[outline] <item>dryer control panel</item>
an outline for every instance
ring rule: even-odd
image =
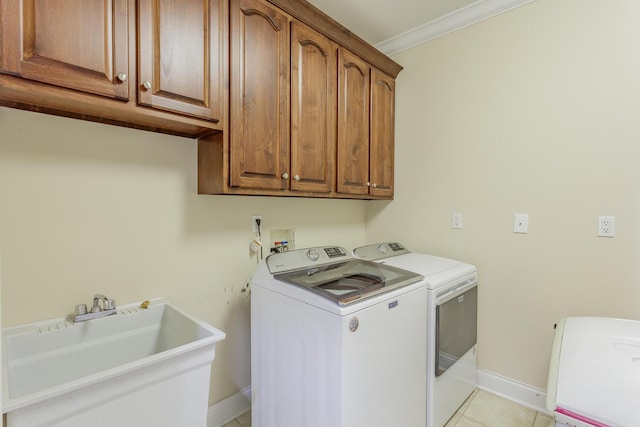
[[[380,243],[364,246],[354,249],[353,253],[357,258],[372,261],[410,253],[402,244],[395,242],[387,242],[383,243]]]

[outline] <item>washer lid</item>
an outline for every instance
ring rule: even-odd
[[[333,247],[323,247],[273,254],[267,258],[267,265],[281,271],[273,274],[275,279],[298,286],[319,294],[336,302],[340,305],[345,305],[404,286],[412,284],[424,279],[421,275],[395,267],[370,261],[353,259],[344,249]],[[287,265],[297,267],[292,270],[286,270]],[[339,261],[327,262],[332,257]]]

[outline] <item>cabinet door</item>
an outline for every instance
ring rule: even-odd
[[[369,194],[369,127],[370,65],[355,55],[343,49],[339,49],[338,116],[338,152],[337,191],[342,193],[355,194]]]
[[[128,53],[128,0],[0,0],[0,39],[2,43],[0,54],[0,70],[32,80],[91,93],[125,100],[129,98]]]
[[[395,80],[373,67],[371,73],[371,93],[370,140],[370,180],[371,184],[370,195],[393,197],[394,161],[394,136]]]
[[[321,192],[330,192],[335,188],[335,169],[337,93],[337,47],[326,37],[298,22],[292,22],[291,33],[291,174],[291,190]]]
[[[219,82],[221,74],[221,34],[225,26],[221,6],[222,0],[139,0],[138,26],[139,38],[138,58],[139,64],[138,99],[139,104],[190,115],[216,121],[221,118],[221,86]]]
[[[230,186],[263,189],[287,189],[289,181],[289,62],[290,58],[289,33],[289,18],[278,10],[258,0],[232,0],[230,10],[230,67]]]

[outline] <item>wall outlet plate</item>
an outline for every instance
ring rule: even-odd
[[[611,216],[598,216],[598,237],[615,237],[615,217]]]
[[[451,228],[454,229],[462,229],[463,227],[462,213],[452,213],[451,216]]]

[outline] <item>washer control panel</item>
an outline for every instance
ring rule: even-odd
[[[271,254],[266,259],[267,266],[271,274],[281,273],[285,272],[342,261],[346,261],[354,259],[352,255],[347,250],[342,247],[336,246],[324,246],[322,247],[315,247]]]

